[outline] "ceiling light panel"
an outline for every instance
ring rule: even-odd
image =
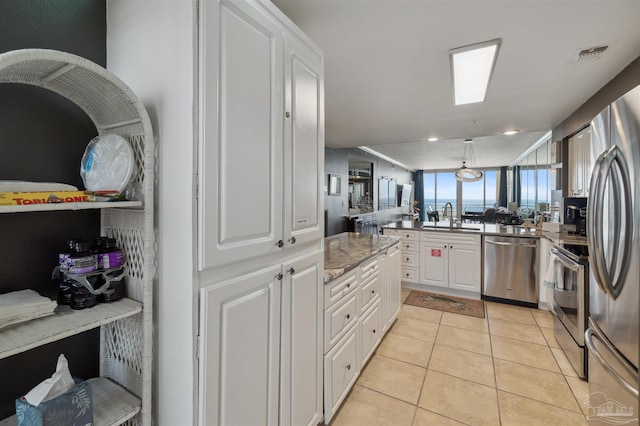
[[[479,102],[483,102],[486,97],[487,90],[493,71],[500,45],[502,39],[498,39],[450,50],[450,58],[454,87],[454,99],[456,105],[460,105]]]

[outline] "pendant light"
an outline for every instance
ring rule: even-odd
[[[469,159],[473,167],[475,163],[475,157],[473,153],[472,139],[465,139],[465,148],[464,152],[463,157],[462,167],[454,173],[457,181],[464,182],[472,182],[479,181],[483,176],[483,172],[477,169],[473,168],[469,168],[466,165],[466,161],[464,161],[466,157],[467,147],[469,147]]]

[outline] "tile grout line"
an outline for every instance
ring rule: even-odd
[[[438,327],[434,341],[429,352],[429,360],[425,369],[425,374],[421,385],[416,404],[416,408],[414,411],[414,415],[412,421],[412,425],[414,424],[416,419],[417,415],[422,394],[429,370],[429,365],[430,365],[437,337],[440,332],[440,321]]]
[[[488,329],[489,333],[489,347],[490,345],[492,363],[494,374],[495,392],[497,411],[498,409],[498,420],[500,425],[502,425],[502,414],[500,406],[500,400],[498,396],[498,384],[496,370],[495,360],[492,341],[491,336],[491,324],[489,318],[488,306],[485,302],[485,308],[486,312]]]

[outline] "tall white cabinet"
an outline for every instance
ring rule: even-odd
[[[200,138],[198,176],[198,265],[200,284],[199,424],[316,425],[322,418],[322,285],[323,266],[322,237],[324,133],[323,128],[323,54],[270,3],[265,1],[223,0],[202,2],[200,12]]]
[[[201,28],[201,148],[199,180],[201,198],[199,204],[199,269],[203,270],[249,258],[285,251],[322,237],[322,179],[324,139],[322,120],[323,104],[322,55],[306,39],[291,31],[266,3],[237,0],[224,0],[219,2],[203,2]]]

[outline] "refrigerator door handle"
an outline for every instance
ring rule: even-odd
[[[631,260],[633,228],[633,208],[632,204],[630,176],[626,160],[616,144],[609,150],[615,152],[612,163],[617,168],[617,172],[612,173],[614,180],[614,193],[616,213],[615,235],[623,236],[622,247],[622,259],[619,270],[616,272],[614,269],[617,262],[617,245],[614,245],[615,250],[611,259],[610,272],[611,293],[615,300],[620,294],[625,284],[628,271]],[[621,222],[620,217],[621,212],[623,215],[624,227],[620,229]],[[622,180],[618,183],[618,175]],[[605,167],[607,167],[607,163],[605,159]]]
[[[590,251],[596,282],[600,288],[614,300],[618,298],[623,289],[629,266],[631,249],[632,219],[632,205],[629,172],[621,150],[614,145],[599,156],[596,165],[596,170],[593,175],[590,184],[590,189],[595,196],[592,202],[588,203],[589,214],[587,218],[589,229],[588,236],[589,242],[595,249]],[[613,202],[614,220],[614,235],[623,236],[623,256],[619,271],[614,270],[618,257],[618,245],[614,243],[611,257],[611,264],[607,264],[602,243],[603,239],[603,231],[602,227],[595,218],[595,209],[599,206],[604,206],[605,184],[608,177],[612,177],[614,204]],[[621,221],[620,216],[624,206],[624,230],[620,228]],[[617,170],[613,170],[614,164]],[[623,195],[622,200],[619,193]]]
[[[602,234],[602,229],[599,225],[596,219],[596,206],[602,206],[604,197],[604,187],[600,182],[606,177],[603,168],[603,164],[606,153],[606,151],[599,155],[595,163],[593,173],[590,182],[590,192],[591,198],[587,203],[587,208],[588,212],[587,217],[587,236],[589,248],[590,266],[592,270],[596,283],[605,294],[608,294],[605,284],[605,280],[601,272],[604,262],[604,250],[600,243],[599,235]]]
[[[638,383],[638,375],[628,363],[608,341],[605,337],[600,334],[592,325],[585,332],[585,343],[589,351],[603,368],[623,387],[636,398],[638,398],[639,393],[637,388],[628,382],[614,369],[609,365],[594,345],[593,340],[594,337],[604,344],[604,345],[616,358],[634,378],[634,382]]]

